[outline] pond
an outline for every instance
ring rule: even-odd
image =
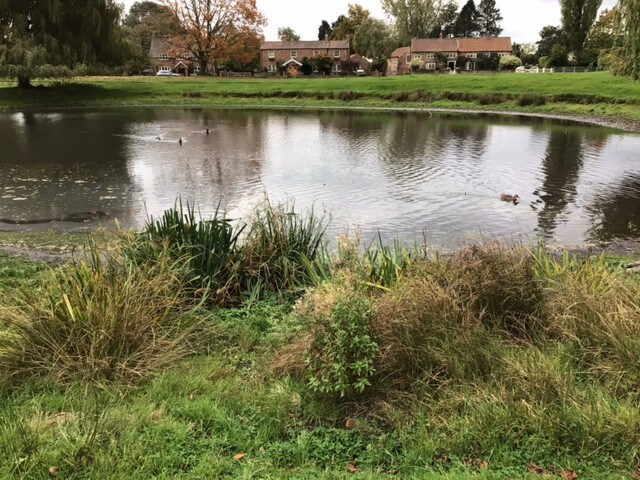
[[[573,244],[622,238],[640,238],[640,137],[576,123],[522,117],[418,112],[294,111],[261,111],[156,108],[123,110],[26,112],[0,115],[0,230],[75,229],[96,226],[99,220],[76,215],[101,210],[124,226],[141,227],[149,214],[155,215],[172,206],[178,196],[198,206],[204,216],[214,211],[219,202],[230,218],[242,218],[267,194],[271,201],[294,200],[297,211],[312,206],[332,213],[331,233],[360,228],[363,239],[398,238],[406,242],[427,240],[428,244],[451,247],[468,238],[483,235],[532,240],[539,236],[552,243]],[[501,194],[519,195],[519,203],[501,201]]]

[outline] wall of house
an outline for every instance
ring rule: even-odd
[[[293,51],[297,52],[295,58],[298,62],[302,62],[305,57],[309,59],[316,57],[328,56],[336,63],[349,60],[350,56],[349,49],[298,49],[294,50],[290,49],[269,49],[261,50],[261,66],[263,70],[267,69],[269,64],[278,66],[288,61],[292,58],[291,53]],[[339,57],[334,57],[334,51],[339,51]],[[270,52],[275,53],[273,58],[268,57]]]

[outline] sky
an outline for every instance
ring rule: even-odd
[[[277,31],[279,27],[291,27],[300,35],[302,40],[317,40],[318,29],[323,19],[331,23],[337,19],[340,14],[347,14],[348,3],[357,3],[368,9],[374,17],[385,18],[380,0],[257,0],[258,9],[267,17],[268,24],[264,30],[266,40],[277,40]],[[544,25],[560,25],[560,13],[559,0],[497,0],[496,2],[504,18],[502,25],[504,29],[503,35],[511,37],[513,41],[521,43],[537,41],[539,32]],[[603,0],[602,8],[611,8],[616,4],[616,0]],[[120,0],[127,9],[137,0]]]

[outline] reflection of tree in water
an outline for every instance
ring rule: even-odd
[[[544,176],[544,181],[540,190],[533,193],[539,196],[538,202],[544,205],[538,215],[538,229],[545,237],[551,237],[560,220],[567,212],[568,206],[574,202],[577,191],[577,186],[585,158],[598,155],[604,147],[608,139],[608,135],[598,130],[586,130],[574,126],[566,128],[554,128],[550,131],[547,149],[542,164],[542,169]]]
[[[126,136],[128,125],[120,118],[109,115],[94,116],[83,113],[27,113],[14,114],[0,121],[0,143],[4,152],[0,157],[0,189],[3,193],[0,206],[4,217],[23,219],[58,217],[71,213],[96,209],[118,213],[131,199],[131,182],[124,154],[127,142]]]
[[[598,194],[593,204],[588,207],[589,212],[593,219],[593,226],[590,230],[588,236],[590,240],[607,241],[624,238],[640,238],[640,172],[636,172],[634,176],[627,177],[617,185],[611,185]]]
[[[577,131],[557,128],[550,131],[547,149],[542,164],[543,173],[545,178],[542,187],[542,192],[538,193],[544,205],[538,215],[538,227],[542,234],[548,237],[552,235],[558,223],[558,218],[564,214],[567,207],[574,199],[577,192],[576,187],[583,164],[583,135]]]

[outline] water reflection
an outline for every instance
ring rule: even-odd
[[[433,244],[453,246],[468,235],[489,234],[508,238],[541,235],[552,241],[575,243],[591,238],[606,239],[621,236],[638,236],[640,138],[590,127],[528,118],[419,113],[329,112],[266,112],[183,109],[135,109],[123,111],[0,114],[0,218],[23,219],[54,218],[76,212],[104,209],[125,225],[140,226],[150,214],[159,214],[179,197],[198,205],[204,215],[213,212],[219,204],[233,218],[245,216],[266,193],[271,200],[294,199],[299,210],[313,205],[326,208],[333,214],[332,234],[348,227],[360,226],[365,238],[397,236],[406,241],[421,240],[424,231]],[[520,206],[500,201],[501,193],[518,194],[522,199]]]

